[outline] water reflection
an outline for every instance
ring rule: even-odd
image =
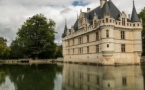
[[[143,75],[145,75],[145,67],[135,66],[121,66],[117,67],[111,66],[92,66],[86,65],[68,64],[64,64],[63,66],[59,65],[30,65],[32,66],[27,65],[23,66],[13,65],[6,65],[0,66],[0,90],[144,90],[144,80]]]
[[[12,65],[8,66],[4,65],[5,66],[0,66],[0,90],[54,90],[54,80],[56,77],[55,78],[57,72],[57,68],[56,65],[40,65],[24,66],[10,66]]]
[[[65,64],[63,68],[63,90],[144,90],[143,77],[142,70],[140,66],[119,66],[121,67],[107,66],[99,67],[95,66],[81,65]]]

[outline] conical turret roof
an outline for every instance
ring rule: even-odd
[[[133,7],[131,19],[131,22],[140,22],[140,20],[137,13],[134,2],[133,0]]]
[[[65,23],[64,32],[62,36],[63,37],[65,37],[67,34],[67,26],[65,21]]]

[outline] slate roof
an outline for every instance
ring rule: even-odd
[[[107,0],[106,1],[102,8],[99,6],[92,10],[93,11],[87,12],[81,12],[83,13],[85,17],[91,25],[92,23],[93,25],[93,19],[94,15],[97,15],[99,19],[100,19],[104,18],[104,16],[106,13],[110,15],[110,17],[116,19],[114,20],[119,20],[120,15],[121,13],[119,9],[115,6],[111,0],[107,1]],[[131,20],[128,19],[129,22],[140,22],[140,20],[136,11],[136,9],[133,1],[133,9],[132,13]],[[78,29],[78,19],[77,19],[74,25],[74,30],[77,31]],[[65,36],[67,31],[66,28],[67,28],[65,25],[64,37]]]
[[[111,17],[117,20],[118,20],[119,16],[120,16],[120,12],[118,8],[115,6],[111,0],[107,1],[107,0],[106,1],[103,7],[101,9],[100,6],[97,7],[91,11],[87,13],[85,12],[83,12],[84,16],[85,16],[91,25],[93,22],[93,18],[95,12],[99,19],[102,19],[106,13],[110,14]],[[77,30],[78,28],[78,23],[77,25],[78,21],[78,19],[74,25],[74,30]]]
[[[137,13],[134,3],[134,0],[133,3],[133,10],[132,11],[131,22],[140,22],[140,20]]]
[[[67,34],[67,26],[65,22],[64,32],[62,36],[63,37],[65,37]]]

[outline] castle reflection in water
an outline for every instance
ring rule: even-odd
[[[143,74],[142,70],[140,66],[120,66],[116,67],[112,66],[91,66],[89,65],[65,64],[63,68],[63,81],[62,90],[144,90],[144,83]]]

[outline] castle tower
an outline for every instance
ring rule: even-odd
[[[134,30],[133,34],[134,42],[134,47],[135,61],[133,62],[138,63],[140,63],[140,59],[142,51],[142,44],[141,39],[142,41],[141,37],[141,33],[142,29],[141,26],[141,22],[139,18],[136,10],[134,0],[133,2],[133,8],[132,12],[131,21],[132,22],[134,27],[135,27]]]

